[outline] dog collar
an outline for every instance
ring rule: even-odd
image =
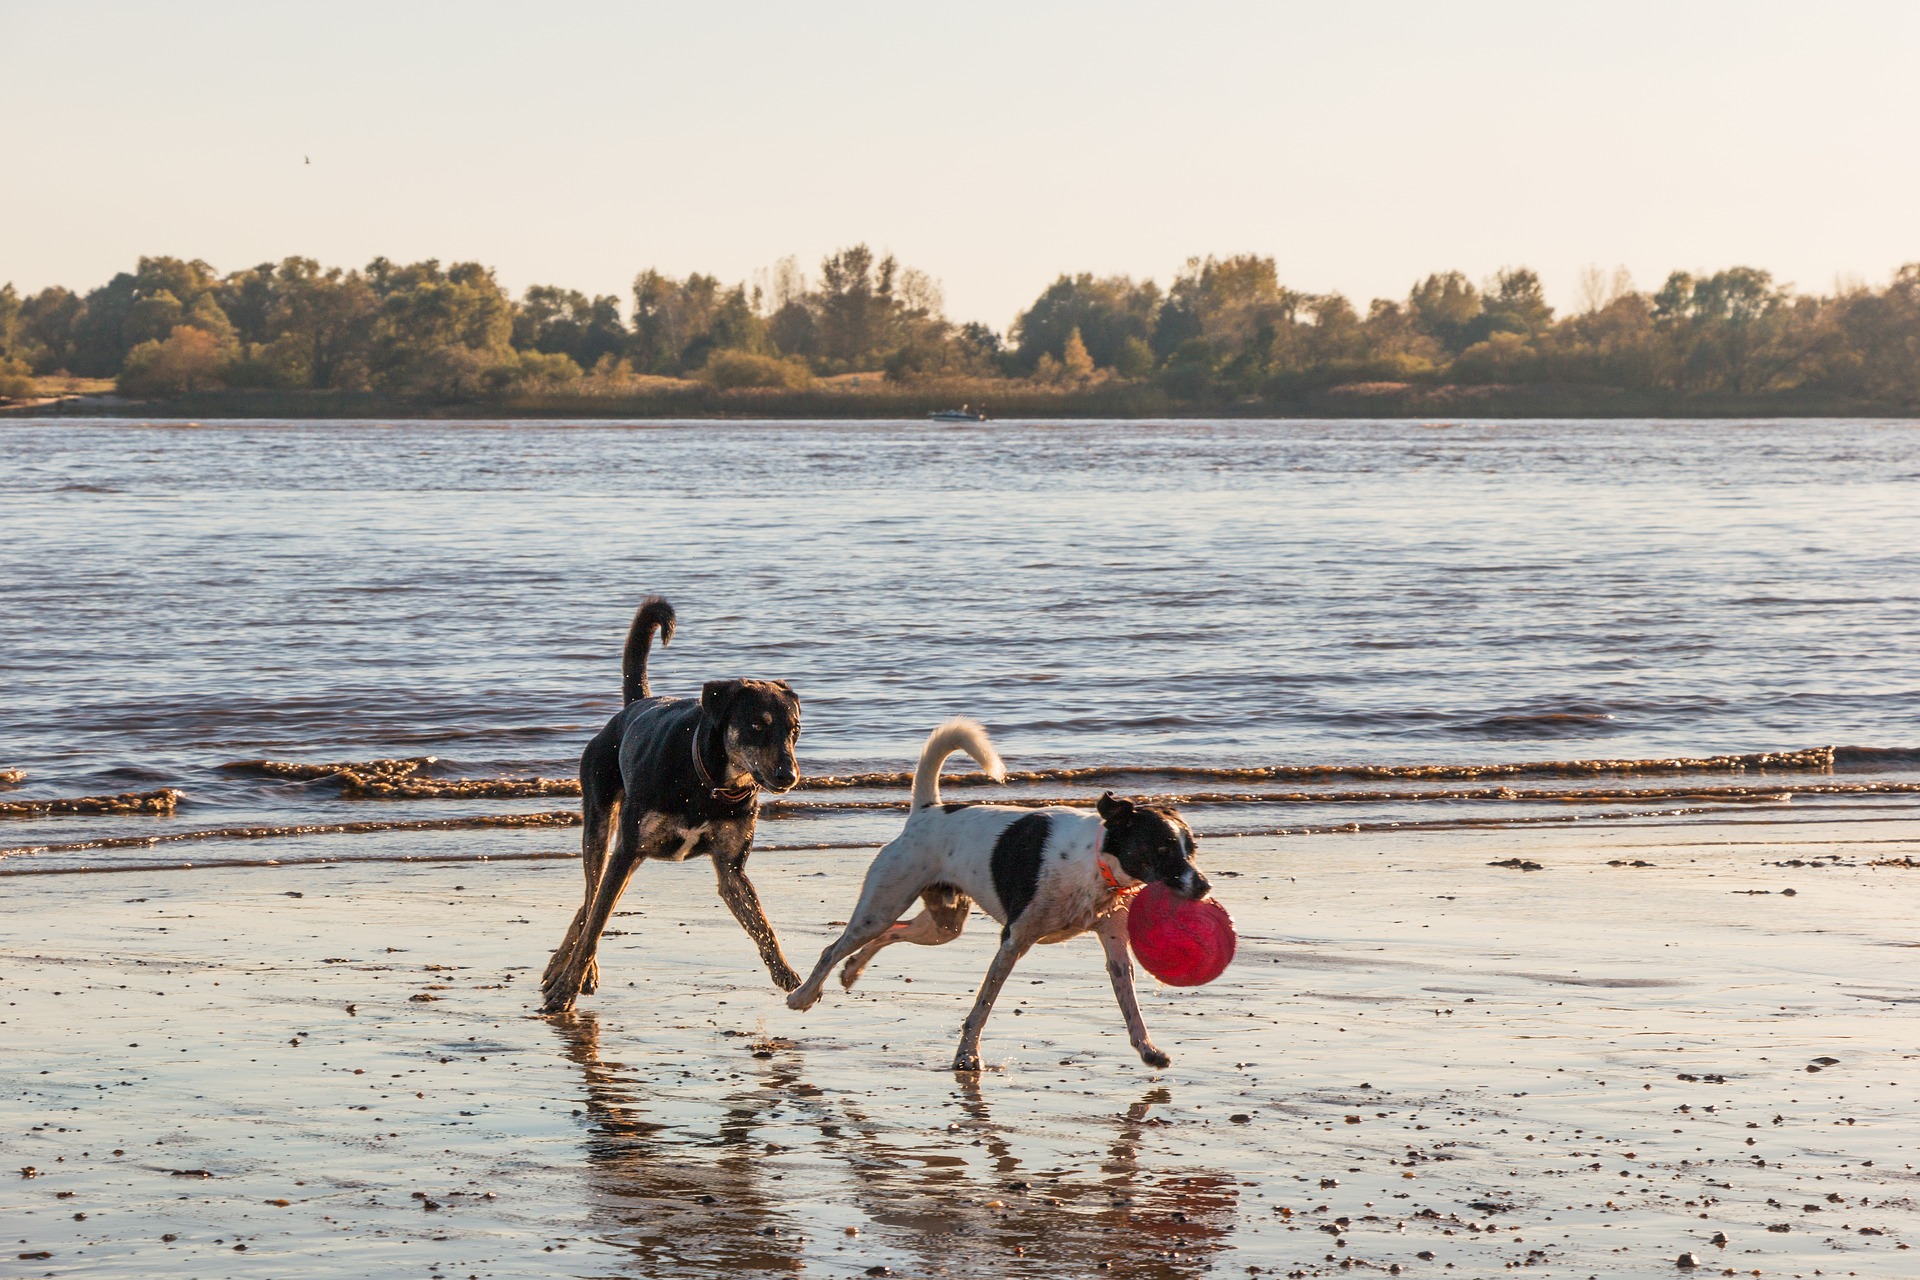
[[[701,785],[707,790],[710,798],[735,805],[748,801],[755,793],[756,787],[751,783],[743,787],[725,788],[715,784],[704,762],[704,733],[706,722],[704,717],[696,726],[692,739],[692,761]]]
[[[1104,830],[1096,837],[1095,848],[1096,864],[1104,881],[1112,893],[1122,896],[1128,896],[1145,886],[1141,884],[1126,886],[1121,885],[1103,858],[1101,847],[1103,843]]]

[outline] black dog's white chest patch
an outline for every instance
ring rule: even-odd
[[[650,855],[660,860],[683,861],[697,853],[712,832],[712,823],[704,823],[694,827],[674,826],[664,828],[657,834],[659,852]]]

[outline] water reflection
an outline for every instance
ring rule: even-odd
[[[688,1102],[678,1089],[652,1095],[638,1072],[600,1055],[600,1028],[593,1012],[553,1020],[568,1057],[582,1070],[590,1128],[584,1168],[596,1238],[633,1253],[625,1273],[651,1277],[886,1268],[874,1274],[1038,1277],[1085,1273],[1153,1280],[1183,1280],[1208,1270],[1228,1244],[1238,1216],[1239,1184],[1223,1171],[1156,1162],[1149,1134],[1173,1094],[1152,1088],[1117,1116],[1090,1099],[1086,1116],[1053,1123],[1048,1145],[1023,1142],[1019,1130],[1037,1125],[1024,1093],[1012,1124],[993,1118],[1017,1104],[992,1097],[993,1082],[964,1081],[940,1105],[823,1093],[807,1081],[803,1053],[783,1046],[763,1062],[764,1071],[734,1084],[714,1071],[719,1122],[672,1123]],[[1084,1138],[1084,1154],[1053,1163],[1064,1123]]]
[[[780,1099],[773,1090],[752,1090],[729,1096],[716,1136],[705,1137],[649,1117],[641,1095],[646,1083],[626,1064],[601,1058],[599,1021],[591,1011],[549,1020],[560,1037],[567,1057],[582,1069],[588,1125],[584,1172],[591,1197],[588,1210],[597,1239],[632,1252],[631,1274],[663,1277],[799,1271],[802,1265],[799,1236],[778,1200],[765,1189],[753,1134]]]

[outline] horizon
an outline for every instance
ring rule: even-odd
[[[0,89],[15,120],[51,119],[37,146],[80,156],[0,208],[0,278],[26,293],[58,283],[84,294],[148,253],[203,259],[224,272],[295,254],[353,268],[375,258],[484,262],[516,296],[538,283],[631,299],[631,279],[646,268],[746,282],[789,254],[811,275],[827,252],[862,241],[939,281],[949,316],[1001,330],[1061,273],[1171,280],[1189,256],[1271,255],[1285,284],[1305,292],[1400,299],[1427,273],[1457,269],[1479,282],[1504,266],[1536,269],[1556,310],[1577,310],[1582,270],[1624,268],[1649,292],[1671,271],[1753,266],[1808,294],[1885,281],[1920,250],[1900,211],[1920,197],[1920,174],[1892,164],[1920,119],[1901,76],[1920,10],[1861,2],[1812,15],[1782,3],[1736,6],[1715,1],[1676,15],[1650,4],[1565,6],[1544,14],[1504,1],[1446,14],[1398,4],[1381,16],[1220,4],[1168,17],[1144,6],[989,7],[986,18],[855,6],[804,14],[761,4],[719,15],[608,6],[529,18],[506,6],[336,7],[323,16],[208,2],[162,13],[120,3],[0,6],[0,35],[15,49],[84,51],[85,74],[75,78],[72,58],[30,57]],[[1171,200],[1153,178],[1171,156],[1188,171]]]

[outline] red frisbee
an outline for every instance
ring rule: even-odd
[[[1164,983],[1175,986],[1199,986],[1213,981],[1226,969],[1235,954],[1236,936],[1232,920],[1225,908],[1211,898],[1197,901],[1178,896],[1161,883],[1153,882],[1135,894],[1129,908],[1128,927],[1130,946],[1142,965]]]

